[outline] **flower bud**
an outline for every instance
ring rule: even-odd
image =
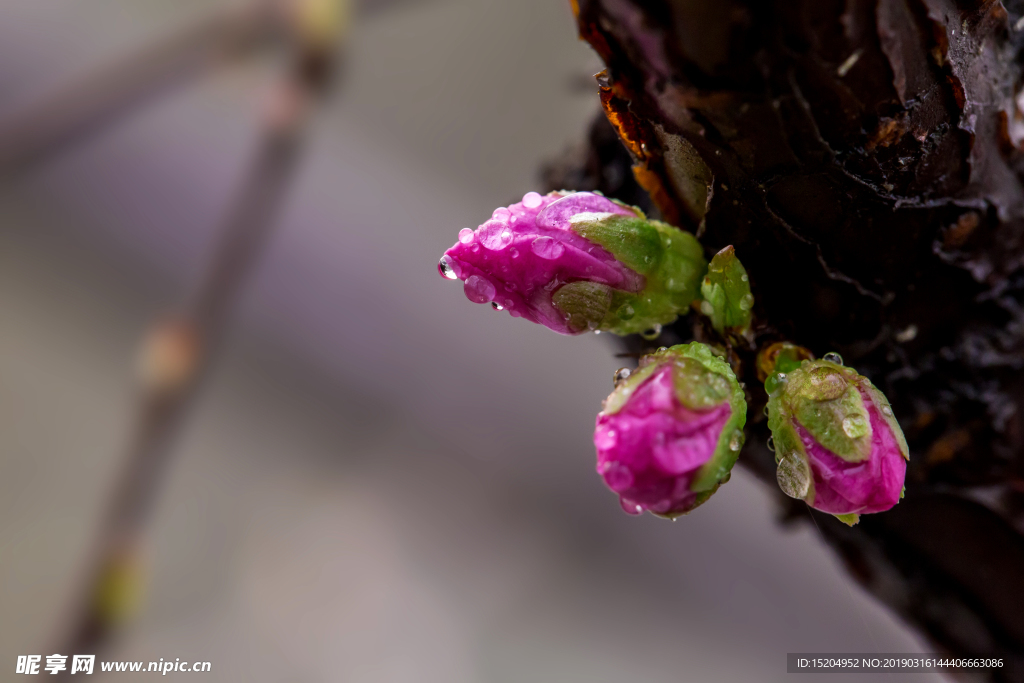
[[[664,517],[675,517],[690,511],[708,499],[729,477],[744,441],[742,429],[747,415],[744,393],[729,365],[701,343],[693,342],[664,349],[642,358],[638,369],[630,374],[626,370],[616,373],[616,386],[597,418],[594,440],[597,451],[597,470],[611,489],[619,495],[623,510],[636,515],[646,509]]]
[[[710,318],[713,327],[720,335],[727,331],[738,334],[743,334],[750,328],[752,317],[751,311],[754,301],[747,272],[735,254],[735,249],[731,245],[724,248],[713,257],[701,286],[701,290],[704,300],[701,304],[701,311]]]
[[[554,192],[544,196],[529,192],[521,202],[494,210],[493,217],[474,231],[466,228],[459,232],[459,241],[440,259],[439,270],[444,277],[463,280],[466,297],[477,303],[484,303],[565,334],[578,334],[592,330],[613,332],[621,335],[642,332],[673,322],[698,296],[698,287],[707,267],[702,248],[693,235],[663,223],[647,219],[641,211],[598,194],[586,192]]]
[[[778,483],[786,494],[803,500],[816,509],[833,514],[848,524],[856,524],[860,514],[886,511],[900,501],[909,454],[907,444],[887,399],[867,378],[844,366],[838,354],[826,354],[824,359],[805,362],[788,373],[776,373],[767,379],[769,425],[776,454]]]

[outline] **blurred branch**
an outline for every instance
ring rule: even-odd
[[[171,443],[224,332],[235,297],[266,242],[302,150],[311,105],[328,90],[340,26],[344,26],[344,0],[303,0],[294,3],[292,59],[287,72],[280,77],[263,112],[263,131],[258,150],[221,229],[221,236],[206,273],[179,312],[154,326],[143,343],[139,362],[140,397],[136,422],[123,469],[99,533],[80,594],[58,652],[72,654],[94,654],[137,605],[142,580],[141,550],[162,474],[168,467]]]
[[[117,59],[73,81],[0,123],[0,177],[16,171],[54,152],[84,135],[113,122],[141,103],[194,76],[221,60],[242,55],[268,43],[283,34],[282,2],[273,0],[258,0],[239,7],[225,8],[182,29],[152,45]]]

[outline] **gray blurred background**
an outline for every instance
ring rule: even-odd
[[[615,346],[604,337],[566,338],[470,302],[436,271],[436,260],[459,232],[536,187],[539,165],[582,138],[599,102],[587,80],[601,64],[576,37],[568,0],[423,0],[367,3],[357,12],[337,93],[315,116],[311,141],[274,236],[251,279],[218,360],[178,437],[149,537],[147,598],[138,617],[99,659],[209,659],[214,669],[202,680],[255,682],[782,681],[787,651],[924,652],[928,646],[854,584],[813,527],[782,528],[770,493],[741,469],[706,506],[675,523],[625,515],[593,470],[592,427],[601,400],[611,389]],[[254,151],[257,114],[274,66],[265,58],[221,67],[135,110],[124,119],[0,185],[0,671],[11,680],[17,654],[49,654],[124,452],[134,398],[132,365],[140,335],[159,314],[178,303],[204,268],[219,221]],[[17,111],[55,87],[209,10],[213,3],[189,0],[0,0],[0,117]],[[131,680],[132,674],[97,674],[97,680]]]

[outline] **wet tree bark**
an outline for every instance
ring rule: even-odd
[[[758,349],[784,338],[821,354],[835,350],[888,394],[911,446],[906,498],[890,512],[867,516],[852,529],[779,494],[789,519],[813,518],[857,580],[948,653],[1003,656],[1008,662],[990,680],[1024,681],[1024,322],[1024,98],[1020,97],[1024,34],[1024,2],[932,0],[578,0],[579,31],[609,67],[598,78],[606,119],[594,122],[588,144],[546,169],[550,186],[597,190],[647,208],[700,237],[710,255],[731,243],[750,274],[756,317],[754,340],[721,340],[694,314],[674,324],[655,342],[627,339],[631,351],[696,338],[728,346],[750,396],[748,443],[739,461],[774,487],[775,467],[762,411],[766,398],[754,363]]]

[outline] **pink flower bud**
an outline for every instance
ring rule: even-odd
[[[823,360],[808,361],[787,373],[776,373],[767,379],[769,422],[778,466],[777,477],[781,488],[787,495],[802,499],[816,509],[835,515],[848,524],[857,523],[860,514],[881,512],[890,509],[901,499],[909,453],[905,439],[886,398],[869,380],[850,368],[844,367],[838,354],[827,354]]]
[[[640,210],[589,192],[539,194],[530,192],[521,202],[496,209],[490,219],[475,230],[463,229],[456,244],[445,252],[438,266],[443,277],[463,280],[466,297],[476,303],[484,303],[565,334],[577,334],[591,330],[605,330],[620,334],[642,332],[674,321],[699,295],[699,283],[707,268],[702,248],[692,235],[662,223],[647,220]]]
[[[597,454],[597,470],[611,489],[619,495],[623,510],[636,515],[645,509],[662,516],[673,517],[686,513],[704,502],[728,478],[742,446],[746,409],[744,394],[728,364],[712,354],[707,346],[694,342],[665,349],[641,358],[640,367],[632,374],[622,371],[616,375],[617,385],[598,416],[594,437]]]

